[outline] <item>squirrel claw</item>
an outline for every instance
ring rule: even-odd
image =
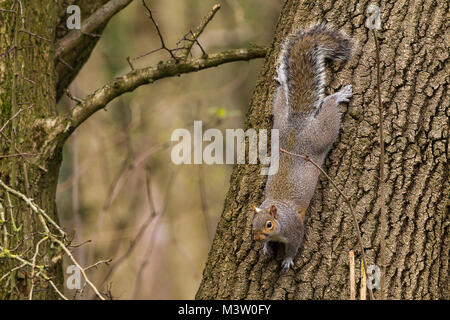
[[[290,258],[285,258],[283,262],[282,263],[282,267],[284,272],[288,272],[292,266],[293,269],[294,266],[293,259],[289,257]]]

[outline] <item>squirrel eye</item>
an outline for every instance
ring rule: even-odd
[[[273,226],[272,222],[271,221],[267,221],[266,223],[266,227],[267,229],[271,229]]]

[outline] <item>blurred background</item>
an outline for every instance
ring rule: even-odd
[[[259,59],[248,62],[236,62],[198,72],[161,80],[126,94],[110,103],[104,111],[99,111],[81,126],[66,145],[57,193],[59,215],[63,226],[74,233],[73,244],[82,244],[73,251],[81,265],[91,266],[87,273],[102,292],[110,292],[114,299],[193,299],[198,288],[228,187],[232,165],[174,165],[170,159],[172,131],[178,128],[192,130],[194,120],[203,120],[203,130],[213,126],[225,133],[225,129],[244,128],[244,119],[263,60]],[[147,2],[169,48],[175,48],[177,43],[190,29],[194,29],[216,3],[221,3],[221,8],[199,39],[201,46],[208,52],[258,45],[270,46],[282,1],[238,0],[211,1],[207,0],[161,0]],[[94,91],[114,77],[122,75],[130,71],[126,58],[139,56],[160,46],[159,38],[140,1],[134,2],[111,20],[91,56],[70,88],[72,95],[82,97]],[[169,57],[168,52],[160,51],[132,62],[135,68],[153,66]],[[59,108],[62,112],[74,102],[65,97],[60,101]],[[88,290],[75,296],[80,299],[93,298]],[[202,54],[196,46],[192,52],[195,58]],[[76,291],[67,291],[72,298]]]

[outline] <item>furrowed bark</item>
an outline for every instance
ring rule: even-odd
[[[386,287],[387,299],[448,299],[449,224],[447,207],[449,190],[448,163],[448,81],[448,2],[423,0],[407,4],[396,1],[383,2],[381,7],[382,29],[378,32],[381,49],[381,91],[384,101],[386,200],[387,229],[386,248]],[[266,178],[259,175],[259,166],[235,165],[230,181],[230,187],[196,299],[346,299],[350,298],[348,255],[350,250],[355,250],[357,287],[360,281],[360,265],[361,255],[347,205],[328,181],[322,176],[309,210],[305,241],[295,261],[295,269],[284,275],[280,269],[280,258],[268,260],[262,254],[261,245],[251,240],[252,205],[258,205],[262,201]],[[343,105],[343,124],[339,140],[328,155],[324,168],[352,199],[360,226],[369,265],[380,264],[380,207],[378,191],[378,175],[380,146],[378,140],[378,106],[376,102],[376,76],[375,45],[369,31],[365,26],[369,1],[356,2],[319,0],[314,2],[287,0],[282,10],[275,34],[273,47],[261,72],[246,119],[246,127],[271,129],[271,103],[275,85],[275,68],[280,46],[287,33],[300,26],[305,27],[312,22],[324,20],[345,31],[358,41],[355,56],[344,68],[333,65],[327,71],[328,93],[333,93],[348,82],[353,85],[354,95],[348,106]]]

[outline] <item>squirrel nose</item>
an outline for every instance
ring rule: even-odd
[[[262,234],[260,233],[262,232],[256,232],[254,235],[254,240],[256,241],[260,241],[264,240],[265,236]]]

